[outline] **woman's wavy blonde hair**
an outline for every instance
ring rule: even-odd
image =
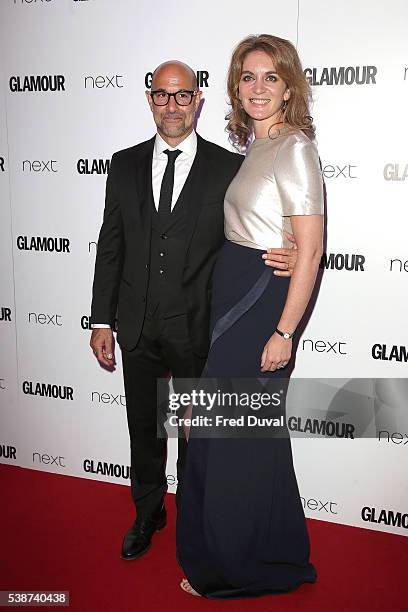
[[[309,109],[309,101],[311,97],[311,92],[309,84],[305,77],[297,51],[290,41],[274,36],[266,34],[262,34],[258,36],[250,36],[241,41],[234,50],[228,71],[227,86],[231,109],[226,118],[228,122],[226,129],[229,134],[229,139],[236,148],[241,149],[245,148],[250,141],[253,128],[252,121],[243,108],[238,96],[239,83],[241,78],[243,62],[247,54],[255,50],[261,50],[268,54],[274,62],[275,70],[284,81],[290,90],[290,96],[285,107],[282,111],[281,121],[303,131],[311,139],[315,138],[315,129]]]

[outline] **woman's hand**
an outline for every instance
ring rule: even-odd
[[[292,339],[285,339],[275,332],[268,341],[264,348],[261,359],[261,372],[270,371],[274,371],[283,367],[285,367],[290,359],[292,351]]]

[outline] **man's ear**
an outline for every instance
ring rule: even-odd
[[[195,97],[195,106],[196,110],[197,110],[203,94],[204,93],[200,90],[199,89]]]

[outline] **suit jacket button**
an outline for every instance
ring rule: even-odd
[[[161,236],[162,239],[164,240],[168,238],[167,234],[163,233]]]

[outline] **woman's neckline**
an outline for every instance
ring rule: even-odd
[[[272,133],[272,137],[268,136],[259,138],[255,138],[252,142],[252,144],[256,143],[257,142],[265,142],[269,141],[273,142],[282,136],[283,136],[290,133],[294,133],[299,131],[299,129],[292,126],[284,126],[283,128],[279,129],[279,128],[274,132]]]

